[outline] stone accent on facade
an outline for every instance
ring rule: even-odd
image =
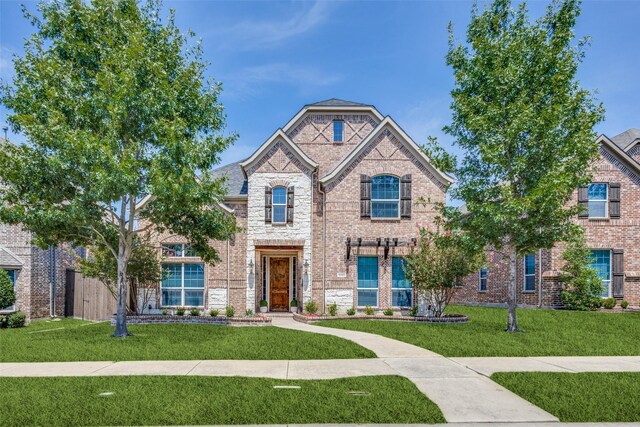
[[[209,310],[214,309],[218,309],[223,310],[228,306],[227,295],[227,288],[208,288],[208,306]]]
[[[353,289],[327,289],[325,293],[326,303],[327,308],[329,305],[336,304],[339,313],[346,313],[346,311],[354,306],[354,294]]]

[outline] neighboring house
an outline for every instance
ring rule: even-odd
[[[404,276],[402,262],[418,232],[418,225],[430,227],[436,214],[434,203],[445,203],[445,193],[453,179],[436,169],[414,141],[388,116],[382,116],[375,106],[333,99],[304,106],[283,128],[279,128],[246,160],[219,168],[214,173],[227,178],[228,194],[224,201],[225,207],[243,230],[227,242],[213,242],[222,261],[213,266],[203,263],[180,236],[162,235],[156,243],[163,256],[165,275],[154,308],[186,306],[208,309],[232,306],[239,312],[258,309],[261,299],[266,300],[271,311],[289,311],[291,300],[296,299],[300,307],[313,299],[322,312],[327,305],[336,303],[341,311],[354,307],[400,308],[412,306],[415,302],[411,286]]]
[[[613,297],[619,300],[625,299],[633,306],[640,306],[640,129],[631,129],[612,138],[603,135],[598,138],[600,156],[594,164],[593,182],[587,187],[581,188],[574,193],[574,201],[585,208],[575,221],[585,229],[587,244],[592,250],[594,266],[598,271],[605,289],[602,297]],[[517,303],[528,306],[561,307],[560,293],[563,285],[559,279],[559,273],[562,269],[562,244],[550,250],[543,250],[525,257],[517,263]],[[488,252],[493,261],[488,267],[467,278],[463,287],[457,289],[455,296],[457,302],[479,304],[502,304],[506,301],[509,272],[508,260],[496,253]]]

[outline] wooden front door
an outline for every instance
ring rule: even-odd
[[[290,270],[289,266],[290,258],[286,257],[272,257],[270,260],[270,310],[275,311],[287,311],[289,307],[289,274]]]

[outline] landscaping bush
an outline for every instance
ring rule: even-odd
[[[409,310],[408,315],[412,317],[417,317],[419,309],[418,305],[415,305]]]
[[[233,317],[234,315],[234,308],[232,306],[228,306],[227,308],[226,306],[225,313],[226,317]]]
[[[616,302],[615,298],[607,298],[605,299],[604,300],[603,305],[605,309],[612,309],[615,307],[616,303]]]
[[[167,309],[163,309],[161,313],[162,313],[163,316],[167,316],[169,314],[169,310]]]
[[[578,310],[585,311],[596,310],[601,307],[603,302],[601,296],[603,289],[600,279],[596,270],[591,267],[592,257],[591,251],[586,245],[583,232],[579,232],[572,240],[568,242],[567,247],[561,256],[566,262],[560,277],[563,283],[565,288],[561,293],[561,299],[565,308],[572,310]]]
[[[263,300],[260,301],[260,307],[266,307],[268,306],[268,302],[267,301],[263,299]]]
[[[24,326],[26,321],[26,317],[24,313],[21,311],[18,311],[11,313],[6,316],[6,324],[8,328],[17,328],[22,327]]]
[[[394,313],[392,309],[390,308],[388,308],[384,310],[383,313],[386,316],[393,316]]]
[[[337,314],[337,309],[338,311],[337,305],[338,304],[334,303],[330,305],[329,305],[328,309],[331,316],[336,316]]]
[[[371,305],[366,305],[365,308],[365,314],[369,316],[371,316],[375,315],[375,311]]]
[[[296,307],[297,309],[298,304],[296,299],[295,298],[291,300],[290,307]]]
[[[219,314],[219,310],[215,309],[211,309],[209,313],[211,317],[217,317]]]
[[[178,316],[183,316],[185,313],[185,308],[183,307],[178,307],[176,310],[175,314]]]
[[[200,316],[200,310],[198,309],[191,309],[190,312],[191,316]]]
[[[254,311],[251,309],[246,309],[245,313],[246,314],[244,315],[249,317],[254,315]]]
[[[352,307],[353,308],[349,308],[346,312],[347,312],[347,315],[352,316],[356,314],[356,309]]]
[[[317,304],[312,299],[305,304],[305,311],[310,314],[315,314],[318,310]]]
[[[623,299],[620,303],[621,308],[623,309],[627,309],[628,305],[629,305],[628,301],[624,300]]]
[[[12,306],[15,302],[16,298],[13,285],[10,278],[8,274],[4,269],[0,269],[0,309],[3,308]]]

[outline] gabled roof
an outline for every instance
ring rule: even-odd
[[[0,246],[0,267],[10,269],[19,269],[23,267],[24,261],[22,260],[10,250],[4,246]]]
[[[640,129],[636,128],[631,128],[609,139],[614,143],[614,144],[623,150],[626,151],[632,147],[637,140],[640,140]]]
[[[336,107],[336,106],[340,107],[351,106],[351,107],[356,106],[363,106],[372,107],[372,105],[368,104],[359,103],[335,98],[325,100],[310,104],[307,104],[307,106],[327,106]]]
[[[445,173],[437,169],[426,155],[420,148],[404,131],[389,115],[380,122],[376,128],[372,130],[368,136],[364,139],[328,174],[323,177],[319,180],[322,185],[326,185],[339,176],[341,172],[349,166],[354,159],[357,159],[360,153],[379,136],[382,131],[387,127],[394,131],[400,138],[399,139],[433,174],[442,183],[447,186],[453,183],[454,179]]]
[[[603,134],[598,137],[596,141],[603,145],[610,152],[614,155],[628,167],[637,175],[640,176],[640,164],[628,154],[619,146],[613,142],[610,138]]]
[[[247,174],[246,170],[252,165],[259,160],[264,153],[274,144],[281,139],[302,162],[304,164],[312,170],[314,170],[318,167],[317,163],[306,155],[285,133],[282,129],[278,129],[275,133],[256,150],[251,157],[239,163],[239,164],[242,169],[245,179],[247,178]]]
[[[211,173],[214,178],[220,178],[225,177],[228,190],[226,197],[231,198],[246,197],[248,193],[248,186],[244,174],[240,165],[241,162],[236,162],[214,169]]]

